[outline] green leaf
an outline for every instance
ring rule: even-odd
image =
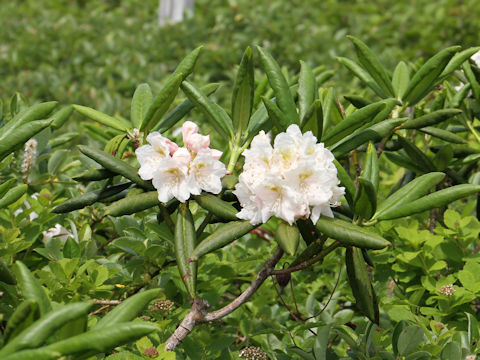
[[[233,127],[236,132],[236,136],[240,137],[247,128],[252,113],[254,98],[254,72],[252,56],[252,51],[250,47],[247,47],[240,64],[234,85],[232,97],[232,115]]]
[[[441,77],[445,77],[449,75],[459,68],[460,68],[462,64],[466,61],[473,55],[477,52],[480,51],[480,47],[474,47],[467,49],[457,53],[452,58],[447,65],[443,71],[441,75]]]
[[[346,171],[338,161],[334,159],[334,163],[337,169],[337,175],[340,181],[340,184],[345,187],[345,199],[346,197],[348,203],[353,210],[354,206],[354,200],[356,192],[356,188],[355,185],[350,177]]]
[[[262,97],[262,101],[264,105],[267,110],[269,118],[273,121],[273,123],[280,133],[281,131],[285,131],[290,124],[288,119],[285,115],[280,109],[277,105],[277,103],[264,97]]]
[[[419,131],[430,135],[454,144],[463,144],[467,143],[467,141],[461,137],[447,130],[445,130],[433,127],[423,127],[425,128],[420,128]]]
[[[420,176],[413,180],[391,195],[378,206],[377,211],[374,218],[383,215],[385,211],[394,209],[401,205],[408,204],[424,195],[433,187],[445,178],[445,174],[440,172],[434,172]]]
[[[121,192],[131,186],[130,182],[126,183],[123,183],[102,189],[97,190],[88,192],[76,197],[70,199],[66,201],[55,207],[52,211],[54,213],[65,213],[84,208],[86,206],[92,205],[94,203],[110,197]]]
[[[46,128],[52,123],[53,119],[48,119],[46,120],[36,120],[22,125],[18,127],[13,128],[14,131],[7,136],[9,137],[0,139],[0,161],[14,151],[19,148],[23,146],[25,142]]]
[[[160,122],[162,117],[167,111],[174,100],[178,92],[178,90],[183,79],[183,74],[172,74],[168,79],[163,87],[160,92],[156,95],[148,109],[144,117],[140,127],[140,130],[148,133],[152,129],[156,128]]]
[[[343,245],[354,246],[361,248],[374,249],[381,249],[391,244],[381,236],[374,232],[363,227],[358,226],[340,219],[321,216],[316,225],[316,227],[319,232],[342,243]]]
[[[364,98],[360,96],[354,95],[344,95],[344,98],[348,101],[355,107],[358,109],[362,108],[370,104],[371,104],[371,102]]]
[[[302,132],[312,131],[314,135],[319,141],[322,139],[323,125],[323,110],[321,100],[317,99],[310,107],[302,120]]]
[[[440,359],[443,360],[461,360],[463,359],[461,346],[455,342],[451,341],[452,342],[449,342],[444,346],[440,355]]]
[[[10,268],[4,261],[0,259],[0,281],[10,285],[16,285],[17,283],[16,279]]]
[[[278,64],[269,53],[257,45],[257,48],[261,61],[264,68],[270,84],[274,92],[276,98],[276,102],[279,108],[286,118],[289,124],[299,124],[299,119],[294,100],[290,92],[290,89],[286,80]]]
[[[181,74],[182,76],[182,80],[185,80],[193,71],[197,61],[202,51],[203,47],[204,46],[199,46],[186,56],[177,67],[174,72],[173,75],[177,75]]]
[[[223,108],[212,102],[202,91],[198,89],[192,84],[186,81],[184,81],[181,85],[183,92],[198,109],[203,112],[207,119],[216,130],[220,131],[221,135],[227,138],[233,138],[233,126],[230,118]]]
[[[115,324],[119,324],[133,320],[140,315],[150,302],[159,297],[162,292],[162,289],[150,289],[136,294],[123,301],[111,311],[101,319],[97,323],[94,328],[99,329],[105,328]]]
[[[458,109],[441,109],[443,110],[438,110],[428,114],[419,117],[414,119],[410,119],[403,123],[401,127],[405,129],[417,129],[429,126],[434,125],[447,120],[463,112]]]
[[[432,57],[416,72],[411,80],[403,98],[410,106],[414,105],[426,96],[436,85],[440,75],[443,71],[453,56],[460,50],[461,46],[452,46],[441,51]]]
[[[375,212],[376,208],[376,191],[374,186],[371,181],[362,177],[358,177],[358,187],[355,198],[354,203],[355,215],[363,219],[367,220],[371,218]]]
[[[361,64],[375,81],[382,90],[390,96],[394,96],[394,93],[390,77],[385,69],[373,52],[367,47],[367,45],[357,38],[351,36],[347,36],[354,44],[358,59]]]
[[[15,266],[15,271],[20,290],[22,291],[22,295],[25,300],[32,300],[39,304],[40,314],[43,316],[47,314],[51,310],[51,306],[50,301],[47,296],[44,290],[40,284],[27,267],[21,262],[17,260]]]
[[[405,62],[401,61],[397,65],[394,71],[392,80],[392,84],[394,91],[395,95],[398,99],[402,98],[408,86],[410,80],[410,76],[408,67]]]
[[[375,216],[379,220],[388,220],[412,215],[435,208],[439,208],[445,206],[454,201],[480,192],[480,185],[465,184],[461,184],[438,191],[411,202],[390,208]]]
[[[189,113],[195,106],[189,99],[188,98],[170,112],[157,126],[156,131],[162,133],[168,130],[175,125]],[[219,85],[218,83],[211,83],[213,84],[208,84],[202,87],[201,90],[207,96],[211,95],[218,89]]]
[[[300,122],[303,126],[305,117],[310,107],[313,105],[316,95],[316,88],[315,77],[313,72],[307,63],[300,61],[301,68],[300,69],[300,74],[298,84],[298,96],[299,114]]]
[[[246,234],[258,226],[259,225],[253,225],[248,221],[232,221],[218,228],[198,245],[190,256],[190,261],[197,261],[201,257],[209,253],[225,246]]]
[[[325,135],[322,140],[325,142],[327,146],[333,144],[348,135],[352,133],[361,126],[366,123],[370,122],[381,110],[385,108],[385,102],[376,102],[353,112],[353,113],[349,115],[342,121],[329,131]]]
[[[125,132],[129,130],[129,124],[122,121],[118,118],[113,117],[91,108],[85,106],[77,105],[73,105],[74,109],[81,114],[95,121],[104,125],[120,131]]]
[[[453,150],[451,145],[446,145],[441,148],[435,155],[433,162],[435,166],[438,171],[442,171],[446,169],[449,165],[454,155]]]
[[[426,156],[422,150],[421,150],[414,144],[403,137],[398,135],[397,137],[399,142],[405,150],[408,155],[412,161],[416,164],[425,172],[435,171],[436,170],[435,166],[430,158]]]
[[[282,221],[278,226],[275,234],[275,238],[278,244],[282,250],[290,256],[294,256],[296,251],[299,244],[300,234],[298,228],[294,225],[290,225]]]
[[[153,100],[153,95],[150,87],[147,83],[143,83],[138,85],[134,93],[131,104],[131,108],[130,119],[134,127],[139,129],[142,123]]]
[[[425,335],[423,329],[420,327],[415,325],[411,325],[404,328],[401,332],[399,336],[397,344],[398,354],[401,356],[405,356],[413,352],[423,340]]]
[[[115,174],[105,169],[104,169],[98,168],[100,169],[96,169],[88,170],[78,175],[72,177],[73,180],[83,182],[97,181],[106,179],[111,178],[115,176]]]
[[[329,324],[322,326],[317,329],[317,337],[316,337],[313,349],[315,356],[315,360],[327,360],[328,358],[327,352],[328,348],[328,343],[332,324]]]
[[[471,86],[472,94],[473,92],[474,97],[477,101],[480,100],[480,85],[476,77],[471,68],[470,64],[466,61],[463,65],[463,67],[464,73],[468,81]]]
[[[371,182],[374,188],[377,193],[379,184],[379,166],[376,148],[371,141],[368,145],[361,174],[361,177],[365,178]]]
[[[63,126],[64,123],[68,120],[74,109],[72,105],[69,105],[65,107],[56,112],[50,117],[49,116],[49,120],[52,120],[51,127],[54,130],[58,129]]]
[[[62,306],[59,308],[50,312],[42,317],[24,330],[5,346],[0,351],[0,355],[3,356],[11,354],[23,349],[36,348],[43,344],[60,328],[64,325],[82,316],[87,316],[89,309],[95,304],[91,303],[74,303]]]
[[[34,321],[38,319],[39,315],[39,310],[38,303],[33,300],[25,300],[18,305],[8,320],[5,329],[4,334],[4,344],[8,343],[12,339],[13,339],[26,328],[31,325]]]
[[[56,176],[60,168],[68,157],[68,150],[64,149],[65,150],[59,150],[54,153],[53,154],[49,159],[47,169],[48,169],[48,173]]]
[[[133,195],[128,196],[111,204],[106,208],[105,215],[108,215],[116,217],[126,215],[133,214],[150,208],[162,204],[158,199],[158,192],[156,191],[149,192]]]
[[[200,195],[194,195],[193,197],[198,204],[203,208],[222,220],[227,220],[234,221],[239,220],[236,214],[238,213],[237,209],[227,202],[212,194],[205,193]]]
[[[186,203],[181,205],[178,211],[177,220],[175,231],[175,252],[177,264],[181,277],[191,298],[195,298],[196,288],[196,282],[197,262],[189,262],[189,258],[194,251],[194,247],[196,242],[196,234],[193,217],[188,207],[188,203]]]
[[[87,147],[88,146],[78,145],[79,150],[85,155],[95,161],[106,169],[116,174],[121,175],[135,183],[141,187],[147,190],[152,190],[154,189],[150,182],[141,179],[138,174],[138,170],[124,161],[121,160],[109,154],[102,151]]]
[[[379,312],[377,299],[367,270],[367,266],[364,260],[361,249],[354,247],[348,247],[346,250],[346,264],[348,279],[354,297],[356,302],[356,305],[362,314],[368,317],[374,323],[379,324]]]
[[[350,136],[348,136],[334,145],[332,145],[330,149],[335,157],[337,158],[343,155],[365,143],[371,141],[375,142],[380,140],[390,135],[395,128],[403,122],[403,119],[394,119],[390,120],[386,120],[372,126],[359,131]]]
[[[388,98],[389,96],[375,81],[369,74],[368,72],[363,69],[363,68],[353,61],[347,58],[341,57],[337,57],[337,60],[345,66],[356,76],[364,83],[374,91],[379,97],[384,98]]]
[[[28,185],[24,184],[15,187],[9,190],[0,200],[0,209],[6,208],[9,205],[15,202],[19,199],[26,193],[28,189]]]
[[[478,323],[478,321],[475,317],[475,316],[471,314],[466,312],[465,314],[467,318],[468,324],[467,330],[469,342],[470,347],[474,342],[476,342],[477,341],[480,335]]]

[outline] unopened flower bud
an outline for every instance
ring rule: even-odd
[[[268,360],[267,354],[260,348],[258,347],[253,346],[249,346],[241,350],[238,356],[247,360]]]
[[[440,293],[447,296],[452,296],[455,292],[456,291],[452,284],[447,284],[449,285],[443,285],[439,290]]]

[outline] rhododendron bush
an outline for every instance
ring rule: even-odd
[[[1,359],[131,359],[144,358],[167,359],[294,359],[473,359],[478,352],[479,234],[478,216],[480,183],[479,160],[480,69],[477,62],[480,48],[448,47],[425,59],[409,59],[387,69],[364,41],[349,35],[356,58],[337,57],[340,72],[347,73],[356,84],[351,93],[342,95],[325,67],[301,61],[297,73],[282,68],[265,46],[247,47],[228,87],[203,83],[201,56],[211,50],[199,47],[188,54],[168,76],[155,85],[139,84],[131,100],[130,114],[100,111],[90,102],[60,106],[54,101],[31,105],[18,93],[7,102],[0,129],[0,297]],[[72,119],[77,119],[85,133],[67,131]]]

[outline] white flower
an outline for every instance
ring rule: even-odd
[[[164,203],[174,198],[184,202],[189,199],[191,194],[198,195],[203,191],[218,194],[222,188],[221,179],[226,173],[225,165],[219,160],[223,152],[209,148],[210,142],[209,136],[198,135],[198,125],[188,121],[182,127],[183,138],[185,147],[179,148],[177,144],[162,136],[157,132],[152,133],[147,136],[147,141],[151,144],[139,147],[136,151],[137,158],[141,166],[139,170],[140,177],[145,180],[152,180],[153,186],[157,189],[159,200]]]
[[[53,227],[47,230],[42,232],[43,237],[42,242],[46,242],[52,238],[54,237],[58,237],[62,241],[60,242],[64,242],[69,238],[67,237],[73,236],[68,230],[61,225],[56,223],[55,227]]]
[[[239,218],[249,220],[253,224],[264,223],[272,216],[278,217],[291,224],[299,218],[311,218],[314,224],[321,215],[333,217],[331,206],[337,205],[340,198],[344,193],[344,187],[338,187],[337,171],[333,162],[334,158],[332,153],[324,147],[323,143],[318,143],[314,135],[310,132],[303,134],[297,125],[290,125],[285,133],[278,134],[274,141],[274,147],[270,143],[270,138],[262,131],[252,141],[250,149],[244,150],[245,163],[243,172],[240,176],[234,192],[240,202],[242,209],[237,215]]]
[[[472,61],[474,61],[474,62],[478,68],[479,66],[480,68],[480,51],[477,51],[476,53],[471,56]]]

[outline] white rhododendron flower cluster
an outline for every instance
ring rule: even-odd
[[[198,126],[192,122],[188,121],[183,124],[182,131],[184,147],[180,147],[175,143],[156,132],[152,132],[147,136],[147,140],[150,145],[143,145],[136,150],[136,156],[141,166],[139,170],[140,177],[145,180],[152,180],[153,186],[157,189],[159,202],[166,202],[174,198],[184,203],[192,195],[199,195],[203,191],[218,194],[222,189],[221,179],[226,173],[225,165],[219,160],[223,152],[210,148],[210,137],[198,134]]]
[[[340,198],[344,193],[344,188],[338,186],[337,170],[333,162],[334,158],[333,154],[325,148],[323,143],[317,143],[317,139],[310,131],[303,134],[297,125],[290,125],[285,133],[277,134],[272,148],[270,137],[262,131],[252,141],[250,148],[242,152],[245,159],[244,171],[240,176],[234,192],[240,202],[242,209],[237,215],[241,219],[249,220],[253,224],[265,223],[270,217],[275,216],[284,220],[291,224],[297,219],[310,217],[315,224],[321,215],[333,217],[331,206],[337,205]]]

